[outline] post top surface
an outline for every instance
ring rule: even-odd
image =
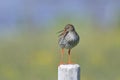
[[[63,64],[58,66],[60,67],[58,68],[73,68],[80,67],[80,65],[76,64]]]

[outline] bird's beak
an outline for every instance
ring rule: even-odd
[[[56,33],[60,33],[64,31],[65,30],[62,30],[58,32]]]
[[[60,31],[57,33],[61,33],[60,34],[59,36],[63,35],[66,31],[66,29]]]

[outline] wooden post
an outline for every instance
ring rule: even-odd
[[[80,80],[80,66],[77,64],[65,64],[58,66],[58,80]]]

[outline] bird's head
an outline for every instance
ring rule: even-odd
[[[58,33],[65,33],[70,31],[74,31],[75,29],[73,25],[71,24],[67,24],[64,29],[64,30],[59,31]]]
[[[66,31],[74,31],[75,29],[73,25],[71,24],[67,24],[64,29]]]

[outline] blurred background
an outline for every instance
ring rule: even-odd
[[[58,36],[57,32],[63,29],[65,25],[69,23],[74,25],[77,31],[81,38],[80,43],[74,48],[72,50],[71,54],[73,63],[78,63],[81,67],[81,80],[120,80],[120,0],[0,0],[0,80],[57,80],[57,68],[59,64],[60,58],[60,48],[58,45]],[[65,52],[64,61],[67,62],[67,49]]]

